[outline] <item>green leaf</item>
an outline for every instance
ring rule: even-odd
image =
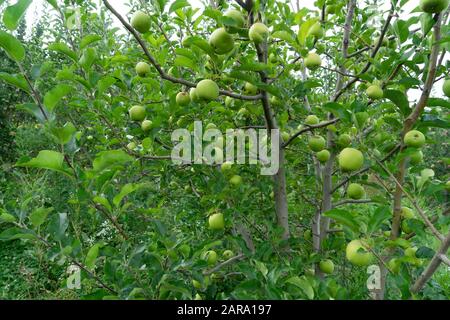
[[[99,250],[101,246],[102,245],[97,243],[90,248],[86,256],[85,261],[85,265],[89,270],[93,270],[95,267],[95,263],[99,254]]]
[[[117,81],[118,80],[113,77],[109,76],[105,76],[105,77],[99,80],[97,84],[98,92],[99,95],[101,95],[110,87],[117,82]]]
[[[330,218],[335,220],[336,222],[340,223],[349,227],[352,231],[357,232],[359,231],[359,224],[355,219],[351,213],[345,210],[337,209],[332,209],[332,210],[325,212],[323,215]]]
[[[69,48],[67,44],[59,42],[51,44],[48,47],[49,50],[58,52],[63,54],[67,56],[75,62],[77,61],[77,55],[74,51]]]
[[[66,231],[69,225],[69,221],[67,215],[67,213],[60,213],[53,216],[50,222],[48,229],[50,233],[56,240],[60,241],[64,238],[65,234]]]
[[[385,221],[386,221],[392,216],[390,207],[386,206],[382,207],[378,207],[374,212],[370,218],[370,219],[368,223],[368,230],[366,230],[370,233],[377,231]]]
[[[0,233],[0,241],[10,241],[18,239],[35,239],[36,237],[34,233],[31,230],[14,227],[7,229]]]
[[[72,174],[64,168],[63,164],[64,162],[64,155],[58,152],[48,150],[44,150],[39,152],[38,157],[34,158],[27,162],[18,162],[15,166],[22,167],[28,167],[46,169],[55,171],[63,173],[71,176]]]
[[[32,2],[32,0],[18,0],[16,4],[7,7],[4,12],[3,17],[3,22],[6,27],[11,31],[16,30],[18,26],[25,13],[29,6]]]
[[[422,246],[416,252],[416,257],[420,259],[431,259],[435,255],[435,251],[432,249],[428,247]]]
[[[142,187],[142,184],[127,184],[123,186],[119,194],[114,197],[113,200],[113,204],[117,207],[118,207],[123,198],[137,190],[141,187]]]
[[[177,1],[173,2],[169,9],[169,13],[171,13],[181,8],[188,6],[190,6],[189,2],[186,0],[175,0]]]
[[[122,150],[114,150],[110,151],[104,151],[99,153],[95,159],[93,163],[93,169],[96,173],[112,167],[122,166],[129,162],[133,161],[133,158]]]
[[[20,104],[15,107],[19,110],[22,110],[28,112],[33,115],[42,123],[43,123],[47,120],[46,119],[43,114],[41,109],[37,104],[31,103],[27,103],[23,104]],[[48,117],[52,118],[52,116],[44,107],[44,111]]]
[[[436,98],[429,98],[427,102],[427,106],[431,107],[435,107],[438,106],[443,107],[449,109],[450,107],[450,101],[446,99]]]
[[[59,144],[64,145],[70,142],[76,131],[76,129],[74,125],[70,122],[66,124],[62,127],[52,127],[51,130],[52,134],[55,136],[58,141]]]
[[[7,54],[11,59],[16,61],[20,61],[24,60],[25,56],[25,49],[20,41],[18,40],[13,36],[3,31],[0,31],[0,47],[1,47],[5,50]]]
[[[303,292],[310,300],[314,299],[314,290],[310,283],[305,276],[300,277],[296,276],[290,278],[285,282],[291,284],[300,288]]]
[[[295,46],[295,40],[291,33],[290,33],[287,31],[281,30],[283,31],[275,31],[272,35],[273,38],[276,39],[280,39],[285,41],[290,44],[294,44]]]
[[[58,85],[48,92],[46,94],[44,97],[44,104],[47,108],[50,111],[54,111],[53,110],[62,98],[69,94],[69,93],[74,91],[74,89],[72,86],[64,84],[60,84]]]
[[[403,92],[396,90],[385,90],[384,93],[385,98],[386,98],[392,101],[400,110],[402,114],[406,116],[410,113],[409,102],[406,96]]]
[[[30,93],[30,89],[27,82],[25,78],[22,74],[16,74],[12,75],[4,72],[0,72],[0,79],[28,93]]]
[[[35,228],[37,228],[41,226],[45,221],[47,217],[51,212],[54,209],[52,208],[46,208],[42,207],[35,210],[31,213],[29,217],[30,221]]]
[[[57,0],[45,0],[56,10],[58,10]]]
[[[8,223],[12,223],[16,221],[16,217],[8,213],[2,209],[0,209],[1,214],[0,215],[0,224],[1,222]]]
[[[98,35],[92,34],[91,34],[83,37],[83,38],[80,42],[80,49],[83,49],[89,45],[95,42],[102,40],[102,37]]]
[[[97,204],[99,204],[106,208],[110,213],[112,210],[112,208],[110,204],[108,199],[104,197],[100,196],[97,196],[93,198],[93,201]]]
[[[307,20],[306,22],[302,23],[299,29],[298,35],[298,39],[299,43],[303,46],[305,46],[306,42],[306,40],[309,31],[312,26],[313,25],[317,22],[317,18],[315,18],[313,19]]]
[[[176,57],[174,61],[174,65],[177,66],[185,67],[196,70],[196,66],[194,62],[189,58],[185,56],[180,56],[180,55]]]

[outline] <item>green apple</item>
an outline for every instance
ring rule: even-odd
[[[326,14],[335,14],[337,10],[337,6],[335,5],[327,5],[326,8]]]
[[[176,97],[176,101],[177,105],[182,106],[187,106],[190,102],[191,101],[190,94],[186,92],[179,92]]]
[[[449,4],[449,0],[421,0],[420,2],[420,6],[423,11],[427,13],[439,13],[447,8]]]
[[[353,148],[346,148],[341,151],[341,152],[338,157],[338,160],[340,168],[344,171],[354,171],[358,170],[363,166],[364,162],[364,157],[362,153],[358,150]]]
[[[234,175],[230,180],[230,183],[235,186],[240,186],[242,183],[242,177],[238,175]]]
[[[317,39],[322,38],[324,34],[324,32],[322,28],[320,23],[318,22],[317,22],[311,26],[308,32],[308,35],[315,37]]]
[[[402,231],[406,234],[409,234],[413,232],[413,231],[409,225],[409,221],[414,220],[412,219],[406,219],[401,222],[401,227]]]
[[[407,133],[406,134],[404,138],[404,143],[409,147],[420,148],[424,145],[426,140],[424,134],[421,132],[417,130],[412,130]]]
[[[215,52],[215,53],[220,55],[225,54],[231,51],[234,47],[234,42],[233,37],[224,29],[226,28],[219,28],[214,31],[211,35],[209,41],[210,46],[212,47]]]
[[[200,101],[200,99],[197,93],[197,89],[195,88],[191,88],[189,92],[190,100],[194,102],[196,102]]]
[[[310,52],[306,57],[304,61],[305,63],[305,67],[311,70],[315,70],[321,66],[322,62],[321,58],[320,57],[317,53],[313,52]]]
[[[213,230],[220,230],[224,229],[225,224],[224,217],[222,213],[215,213],[209,217],[209,228]]]
[[[131,150],[135,150],[137,146],[135,142],[130,142],[127,146],[128,149]]]
[[[179,251],[185,258],[189,256],[191,251],[191,247],[187,244],[182,244],[178,249]]]
[[[150,16],[145,13],[141,11],[136,11],[138,12],[134,13],[131,19],[131,24],[134,29],[141,33],[145,33],[149,31],[151,24],[151,20]]]
[[[240,29],[244,28],[246,21],[245,17],[244,16],[239,10],[234,9],[230,9],[225,12],[223,16],[232,19],[234,23],[234,26],[226,26],[227,31],[231,33],[237,33],[239,29]]]
[[[416,256],[416,253],[418,249],[417,247],[411,247],[407,248],[404,252],[404,255],[408,257],[414,258],[418,258]]]
[[[244,86],[244,90],[246,94],[251,95],[256,95],[258,88],[256,86],[249,82],[246,82]]]
[[[269,57],[269,61],[273,64],[277,63],[278,62],[278,58],[277,57],[274,53],[270,53]]]
[[[362,198],[365,194],[365,191],[363,187],[359,184],[355,183],[351,183],[348,187],[347,191],[347,195],[352,199],[358,200]]]
[[[221,169],[222,173],[226,173],[230,171],[232,168],[232,163],[230,162],[226,162],[221,165]]]
[[[148,120],[144,120],[141,125],[141,129],[145,132],[151,131],[150,130],[152,127],[152,123],[153,125],[152,121]]]
[[[331,155],[329,151],[327,150],[323,150],[319,152],[316,155],[317,158],[320,163],[325,163],[329,160]]]
[[[383,98],[384,94],[384,93],[382,89],[379,85],[372,85],[367,88],[366,92],[369,98],[373,100],[377,100]]]
[[[145,119],[146,115],[146,109],[142,106],[136,105],[138,106],[134,106],[129,110],[129,114],[132,121],[142,121]]]
[[[194,288],[198,289],[202,289],[202,284],[198,281],[194,279],[193,278],[192,283],[194,287]]]
[[[450,79],[446,79],[444,82],[443,87],[442,89],[444,94],[448,97],[450,97]]]
[[[150,65],[144,62],[139,62],[136,66],[135,70],[136,70],[137,75],[140,77],[145,77],[151,72],[151,68]]]
[[[323,137],[319,136],[313,136],[309,138],[308,143],[310,149],[315,152],[319,152],[326,148],[326,141]]]
[[[229,250],[225,250],[223,253],[223,257],[228,260],[229,259],[233,257],[234,255],[233,251]]]
[[[367,244],[364,240],[360,240],[356,239],[358,240],[353,240],[349,243],[348,244],[346,248],[346,258],[353,264],[359,266],[366,266],[372,263],[373,259],[373,254],[366,249]]]
[[[423,160],[423,158],[424,156],[422,151],[420,150],[415,150],[410,156],[410,164],[412,165],[416,165],[420,164]]]
[[[309,115],[305,120],[305,124],[311,126],[318,125],[320,121],[320,119],[315,115]]]
[[[340,134],[337,141],[337,145],[342,148],[346,148],[347,147],[351,144],[352,140],[350,136],[351,135],[345,134]]]
[[[389,270],[395,274],[398,274],[400,270],[401,265],[401,261],[395,258],[393,258],[388,262],[388,266]]]
[[[199,98],[200,99],[208,101],[215,100],[219,97],[219,88],[217,84],[212,80],[208,79],[204,79],[199,82],[196,87],[196,93]]]
[[[232,107],[234,100],[234,99],[228,96],[225,99],[225,106],[228,108]]]
[[[415,218],[415,215],[413,210],[407,207],[402,207],[401,210],[401,214],[402,218],[407,219],[411,219]]]
[[[328,274],[332,274],[334,271],[334,265],[333,261],[332,261],[328,259],[320,261],[319,266],[320,269],[323,273]]]
[[[249,30],[249,36],[250,40],[254,42],[255,44],[259,44],[265,42],[267,39],[269,35],[269,30],[265,24],[259,22],[252,25]]]
[[[196,293],[195,298],[194,296],[194,300],[198,301],[203,300],[203,299],[200,294]]]
[[[217,253],[213,250],[209,250],[211,251],[207,251],[204,255],[204,259],[207,261],[208,265],[213,265],[217,263],[218,257]]]

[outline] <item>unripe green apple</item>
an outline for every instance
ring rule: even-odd
[[[234,99],[228,96],[225,99],[225,106],[228,108],[230,108],[233,104]]]
[[[369,98],[373,100],[377,100],[383,98],[384,94],[384,93],[381,87],[377,85],[372,85],[367,88],[366,92]]]
[[[413,232],[413,231],[409,225],[409,221],[414,220],[412,219],[406,219],[402,221],[401,226],[402,231],[406,234],[409,234]]]
[[[450,79],[448,79],[444,81],[443,87],[442,89],[444,94],[448,97],[450,97]]]
[[[325,163],[329,160],[331,155],[329,151],[327,150],[323,150],[319,152],[316,155],[317,158],[320,163]]]
[[[146,115],[146,109],[142,106],[136,105],[138,106],[134,106],[129,110],[129,114],[132,121],[142,121],[145,119]]]
[[[191,247],[187,244],[182,244],[178,249],[180,252],[185,258],[189,256],[191,251]]]
[[[192,283],[194,287],[194,288],[198,289],[202,289],[202,284],[198,281],[194,279],[193,278]]]
[[[150,65],[144,62],[139,62],[136,66],[135,70],[136,70],[137,75],[140,77],[145,77],[151,72],[151,68]]]
[[[336,5],[327,5],[326,8],[326,14],[335,14],[337,10],[337,9]]]
[[[229,18],[233,20],[235,25],[233,26],[227,26],[226,28],[228,32],[233,33],[237,33],[239,29],[240,29],[244,28],[246,21],[245,17],[244,16],[239,10],[233,9],[228,9],[224,14],[224,16]]]
[[[364,157],[362,153],[358,150],[353,148],[344,148],[339,155],[338,160],[341,170],[346,171],[354,171],[358,170],[363,166],[364,162]]]
[[[230,171],[232,168],[232,163],[230,162],[226,162],[221,165],[221,169],[222,173],[226,173]]]
[[[135,142],[130,142],[127,146],[128,149],[131,150],[135,150],[137,146]]]
[[[309,30],[308,35],[312,36],[318,39],[323,37],[324,33],[320,23],[318,22],[317,22],[311,26]]]
[[[407,207],[402,207],[401,210],[401,214],[402,218],[407,219],[411,219],[415,218],[415,214],[414,214],[413,210]]]
[[[145,13],[141,11],[137,11],[132,17],[131,22],[132,27],[141,33],[145,33],[149,31],[151,24],[151,20],[150,16]]]
[[[319,266],[320,269],[323,273],[328,274],[332,274],[334,271],[334,265],[333,261],[332,261],[328,259],[320,261]]]
[[[197,89],[195,88],[191,88],[189,92],[190,100],[194,102],[196,102],[200,101],[200,99],[197,93]]]
[[[219,88],[217,84],[212,80],[208,79],[204,79],[206,80],[201,80],[197,85],[196,89],[196,93],[199,99],[202,99],[207,101],[216,100],[219,96]]]
[[[177,105],[182,106],[187,106],[190,102],[191,101],[190,94],[186,92],[179,92],[176,97],[176,101]]]
[[[416,258],[416,253],[418,249],[417,247],[411,247],[407,248],[404,252],[404,255],[408,257],[415,258]]]
[[[233,251],[229,250],[225,250],[223,253],[223,257],[228,260],[229,259],[233,257],[234,255]]]
[[[244,87],[244,91],[249,95],[256,95],[256,94],[258,90],[258,88],[256,86],[249,82],[246,82]]]
[[[449,4],[449,0],[421,0],[420,2],[420,6],[423,11],[429,13],[439,13],[447,8]]]
[[[215,52],[215,53],[220,55],[225,54],[231,51],[234,47],[234,42],[233,37],[224,29],[226,28],[219,28],[214,31],[211,35],[209,41],[209,43]]]
[[[218,255],[217,254],[214,250],[209,250],[211,251],[207,251],[204,256],[204,259],[207,261],[208,265],[212,265],[216,264],[216,263],[218,259]]]
[[[310,52],[307,56],[304,61],[305,63],[305,67],[311,70],[315,70],[321,66],[322,62],[322,61],[320,57],[317,53],[313,52]]]
[[[410,162],[412,165],[416,165],[420,164],[423,160],[423,158],[424,156],[422,151],[420,150],[415,150],[410,156]]]
[[[348,196],[352,199],[358,200],[362,198],[364,196],[365,192],[364,188],[359,184],[355,183],[351,183],[348,188],[347,191]]]
[[[338,137],[337,144],[338,146],[342,148],[344,148],[348,147],[351,143],[352,139],[351,139],[350,135],[346,134],[342,134]]]
[[[319,136],[313,136],[309,138],[308,144],[311,150],[315,152],[319,152],[326,148],[326,141],[323,137]]]
[[[152,123],[153,125],[152,121],[148,120],[144,120],[141,125],[141,129],[145,132],[148,132],[152,127]]]
[[[407,133],[406,134],[404,138],[404,143],[409,147],[420,148],[424,145],[426,140],[424,134],[421,132],[417,130],[412,130]]]
[[[320,120],[316,115],[309,115],[305,120],[305,124],[310,126],[317,125],[319,124]]]
[[[269,30],[265,24],[261,23],[255,23],[250,27],[249,32],[249,36],[250,40],[254,42],[255,44],[259,44],[265,42],[267,39],[269,35]]]
[[[238,175],[234,175],[230,180],[230,183],[235,186],[240,186],[242,183],[242,177]]]
[[[395,258],[393,258],[388,262],[388,266],[391,272],[395,273],[393,274],[398,274],[400,270],[401,265],[401,261]]]
[[[372,253],[367,251],[368,250],[364,247],[368,245],[367,244],[364,240],[354,240],[349,243],[348,244],[346,248],[346,258],[353,264],[359,266],[366,266],[372,263],[373,258],[373,254]]]
[[[209,218],[209,228],[213,230],[220,230],[224,229],[225,224],[224,217],[222,213],[218,213],[211,215]]]

